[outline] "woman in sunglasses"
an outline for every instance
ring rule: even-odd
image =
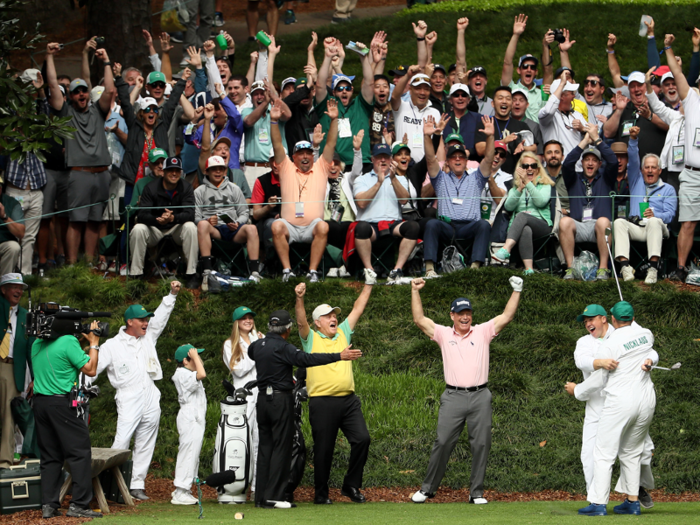
[[[537,157],[535,153],[526,151],[521,156],[516,167],[513,186],[508,193],[504,205],[505,209],[513,213],[508,230],[506,243],[497,252],[494,257],[497,261],[505,263],[509,260],[512,249],[517,243],[525,268],[525,275],[533,275],[533,240],[547,235],[551,232],[552,224],[550,209],[551,188],[555,184],[549,176]]]

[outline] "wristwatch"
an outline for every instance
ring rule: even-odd
[[[595,141],[594,140],[594,145],[597,146],[601,144],[603,142],[602,138],[600,138]]]
[[[98,351],[99,351],[100,347],[98,346],[93,345],[88,349],[94,349]]]

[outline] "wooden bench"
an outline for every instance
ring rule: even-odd
[[[115,478],[121,494],[125,502],[129,506],[134,506],[134,502],[120,470],[120,466],[127,461],[132,451],[128,450],[105,448],[91,448],[92,459],[91,466],[91,472],[94,495],[103,514],[110,513],[109,507],[103,491],[101,483],[99,479],[99,475],[106,470],[110,470]],[[58,502],[62,502],[68,490],[72,484],[72,476],[69,476],[62,485]],[[66,462],[65,467],[70,474],[70,468]]]

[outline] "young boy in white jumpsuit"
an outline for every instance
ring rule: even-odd
[[[199,502],[191,493],[192,482],[198,475],[199,459],[205,430],[207,402],[202,380],[207,376],[200,355],[205,349],[198,349],[189,344],[178,347],[175,353],[175,359],[178,364],[178,368],[172,378],[177,390],[180,409],[177,418],[177,425],[179,436],[179,445],[174,480],[175,490],[172,494],[171,503],[175,505],[193,505]]]
[[[595,359],[596,353],[600,346],[609,339],[615,328],[607,322],[607,313],[601,305],[593,304],[587,306],[582,314],[576,317],[578,322],[583,322],[588,334],[577,341],[574,357],[577,368],[583,372],[584,381],[597,369],[603,368],[609,371],[615,370],[617,363],[614,359]],[[590,489],[593,478],[594,465],[593,456],[599,420],[603,409],[605,397],[602,390],[590,395],[586,402],[585,416],[583,430],[581,457],[587,489]],[[651,469],[651,462],[654,445],[648,434],[645,440],[645,446],[641,461],[641,471],[639,495],[640,504],[645,508],[651,508],[654,504],[651,497],[645,488],[653,489],[655,485]],[[658,362],[658,355],[653,348],[648,356],[655,366]],[[639,325],[632,323],[635,328]]]
[[[174,307],[182,283],[172,280],[170,294],[164,298],[154,313],[149,312],[141,305],[131,305],[124,314],[126,325],[122,327],[116,336],[106,341],[101,347],[97,375],[106,370],[110,383],[116,390],[115,397],[118,415],[116,432],[112,449],[129,449],[132,436],[134,437],[132,479],[130,485],[130,496],[140,500],[149,499],[145,492],[145,480],[155,447],[160,421],[160,392],[153,382],[162,379],[162,371],[155,345],[166,326]]]
[[[611,309],[613,326],[617,329],[596,352],[595,359],[614,359],[618,364],[615,370],[609,371],[602,368],[593,372],[582,384],[567,383],[566,391],[580,400],[587,400],[591,394],[603,388],[605,399],[600,419],[594,452],[594,469],[593,480],[588,491],[588,506],[579,510],[579,514],[592,516],[607,515],[606,506],[609,498],[612,470],[616,457],[620,459],[620,475],[615,491],[627,494],[624,503],[613,508],[616,514],[641,514],[638,498],[641,459],[647,434],[652,421],[656,402],[654,387],[649,373],[652,363],[648,356],[653,347],[654,337],[649,330],[633,325],[634,311],[629,303],[621,301]]]

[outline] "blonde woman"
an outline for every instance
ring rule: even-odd
[[[550,210],[551,187],[555,184],[544,169],[536,155],[532,152],[524,152],[521,156],[516,167],[513,186],[508,193],[504,205],[505,209],[513,213],[508,230],[506,243],[497,252],[493,257],[499,262],[507,262],[514,245],[518,244],[520,254],[525,267],[525,275],[533,275],[533,239],[539,238],[549,234],[552,228],[552,220]]]
[[[231,336],[223,344],[223,359],[224,363],[232,374],[233,387],[237,389],[244,387],[248,383],[257,379],[257,375],[254,361],[248,357],[248,346],[264,336],[256,331],[254,320],[256,313],[246,306],[240,306],[233,311],[233,326]],[[256,405],[258,394],[258,388],[252,388],[252,396],[248,396],[247,415],[251,438],[251,459],[253,465],[257,465],[258,439],[258,428],[256,416]],[[254,466],[251,484],[252,490],[255,490],[256,473]]]

